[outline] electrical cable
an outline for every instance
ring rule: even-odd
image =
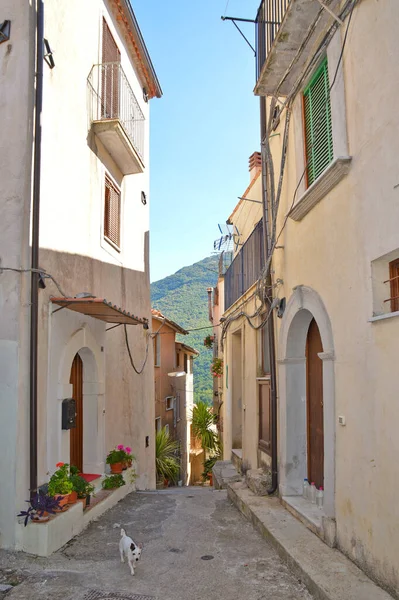
[[[39,274],[43,279],[51,279],[57,288],[61,295],[65,298],[70,297],[65,294],[55,278],[44,269],[37,269],[31,268],[25,269],[21,269],[9,267],[5,267],[0,265],[0,275],[2,271],[9,271],[21,273],[30,273],[34,272]]]
[[[138,375],[142,374],[143,371],[146,365],[148,359],[149,343],[150,336],[148,334],[147,336],[147,340],[144,361],[140,369],[137,368],[134,363],[129,343],[126,324],[124,324],[125,341],[131,365],[134,370]]]

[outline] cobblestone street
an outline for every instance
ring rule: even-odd
[[[177,488],[166,492],[131,494],[58,552],[46,559],[32,557],[20,554],[0,553],[0,571],[3,580],[15,584],[22,581],[4,596],[9,600],[27,600],[33,597],[50,600],[134,600],[146,597],[168,600],[238,599],[263,600],[311,600],[311,596],[280,559],[275,551],[229,502],[225,491],[215,491],[209,488]],[[137,565],[135,576],[131,576],[127,563],[121,565],[118,549],[121,526],[137,542],[144,545],[141,561]],[[41,527],[32,523],[30,527]]]

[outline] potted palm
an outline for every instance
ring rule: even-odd
[[[110,465],[111,473],[118,474],[122,473],[127,456],[123,445],[118,445],[117,447],[109,452],[106,459],[106,463]]]
[[[180,462],[177,455],[179,448],[179,443],[171,438],[165,427],[156,433],[156,469],[158,486],[163,483],[166,488],[170,481],[174,482],[178,479],[180,468]]]
[[[58,499],[59,503],[59,510],[62,510],[69,503],[69,495],[73,490],[73,485],[70,479],[69,464],[60,462],[56,464],[57,470],[51,477],[48,484],[48,495]]]
[[[192,419],[192,431],[194,436],[200,441],[203,452],[204,468],[203,477],[211,479],[213,466],[220,454],[220,443],[216,431],[216,425],[218,417],[212,411],[209,405],[203,401],[199,401],[193,406]],[[212,452],[216,452],[213,464],[207,462],[211,460],[210,456],[207,460],[207,453]]]

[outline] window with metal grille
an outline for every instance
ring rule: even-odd
[[[390,298],[385,302],[390,302],[391,312],[395,312],[399,311],[399,259],[389,262],[389,280],[385,282],[390,284]]]
[[[327,59],[325,59],[314,75],[303,94],[303,102],[306,156],[307,164],[307,183],[309,187],[321,174],[333,160],[333,146],[332,129],[331,110]]]
[[[104,213],[104,237],[119,249],[120,247],[120,223],[121,201],[121,195],[120,191],[113,183],[107,175],[105,178],[105,190]]]

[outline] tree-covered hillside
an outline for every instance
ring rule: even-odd
[[[208,318],[208,310],[207,287],[212,287],[216,284],[218,269],[218,256],[214,255],[206,258],[199,262],[181,269],[174,274],[151,284],[151,290],[152,306],[160,311],[167,317],[187,329],[193,329],[210,326]],[[210,403],[212,402],[212,377],[210,371],[210,366],[212,358],[212,350],[206,349],[203,343],[205,336],[212,333],[212,328],[195,331],[185,336],[176,336],[180,341],[194,348],[201,353],[194,361],[194,380],[195,400],[205,400]]]

